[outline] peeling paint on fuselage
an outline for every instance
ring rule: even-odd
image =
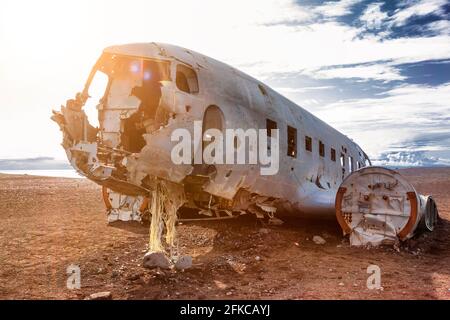
[[[353,169],[366,166],[369,160],[359,146],[347,137],[262,83],[227,65],[192,51],[165,44],[148,43],[108,47],[92,72],[84,92],[54,116],[64,132],[64,147],[73,166],[81,173],[90,179],[119,193],[135,196],[146,196],[152,191],[152,179],[158,178],[184,185],[188,198],[187,205],[201,209],[213,205],[216,209],[233,210],[247,210],[253,204],[279,207],[279,214],[335,214],[334,202],[337,190],[343,180],[350,172],[349,160],[353,161]],[[193,121],[202,121],[205,111],[210,106],[217,106],[222,111],[225,121],[224,128],[265,129],[267,119],[275,121],[280,132],[280,170],[275,176],[263,176],[259,174],[260,165],[216,165],[211,175],[201,173],[196,177],[195,171],[205,172],[204,167],[197,170],[192,165],[175,165],[171,160],[171,150],[177,144],[170,139],[173,129],[184,128],[193,133]],[[142,80],[111,75],[107,91],[99,106],[99,117],[100,127],[94,140],[93,129],[85,120],[83,106],[88,98],[89,85],[96,71],[100,68],[105,56],[119,59],[124,57],[138,61],[157,61],[168,67],[168,74],[160,79],[161,95],[154,119],[139,124],[145,143],[140,151],[128,150],[121,139],[126,135],[124,123],[139,111],[140,99],[133,96],[131,90]],[[194,70],[198,80],[198,92],[184,92],[177,87],[177,69],[180,65]],[[297,156],[293,157],[287,156],[287,125],[297,129]],[[312,137],[312,151],[305,150],[305,136]],[[325,145],[323,157],[319,152],[319,141]],[[335,150],[335,160],[331,159],[331,147]],[[197,185],[200,191],[192,192]],[[194,152],[202,152],[195,146]],[[73,113],[78,120],[73,122]],[[341,153],[344,160],[340,161]]]

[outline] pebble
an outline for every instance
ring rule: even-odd
[[[107,270],[102,268],[99,268],[97,271],[98,274],[106,274],[107,272]]]
[[[170,269],[170,261],[166,255],[162,252],[149,252],[145,254],[143,261],[143,267],[151,269],[156,268],[158,267],[162,269]]]
[[[88,300],[110,300],[112,299],[112,295],[111,292],[105,291],[107,292],[100,292],[92,294],[86,299]]]
[[[135,281],[141,278],[139,277],[142,275],[138,274],[134,274],[129,276],[128,275],[127,280],[131,281]]]
[[[285,223],[280,219],[276,218],[271,218],[271,220],[270,218],[268,222],[269,224],[270,225],[279,226]]]
[[[177,261],[175,264],[175,268],[178,270],[183,270],[190,269],[192,266],[193,261],[191,256],[181,256]]]
[[[314,236],[313,238],[313,242],[319,245],[322,245],[326,243],[326,240],[319,236]]]

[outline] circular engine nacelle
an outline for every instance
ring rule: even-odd
[[[424,225],[429,231],[433,230],[437,220],[437,211],[436,206],[432,198],[419,195],[411,184],[395,170],[379,167],[366,167],[351,174],[342,183],[337,193],[335,205],[337,219],[345,234],[350,234],[350,241],[352,245],[368,245],[393,244],[399,239],[403,241],[412,237],[419,225]]]
[[[423,211],[423,215],[419,226],[422,230],[429,231],[434,231],[435,228],[439,219],[439,216],[437,206],[432,196],[421,196],[422,204],[422,206],[421,210]]]

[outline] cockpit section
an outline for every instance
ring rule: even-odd
[[[143,134],[152,132],[165,122],[164,116],[159,109],[164,82],[170,82],[170,62],[131,57],[105,53],[98,61],[89,79],[85,90],[93,103],[97,103],[96,108],[99,126],[99,140],[104,147],[118,149],[137,154],[145,145]],[[107,84],[102,96],[96,101],[91,92],[98,92],[96,86],[98,78],[103,78],[107,76]],[[86,113],[93,112],[93,106],[85,105]]]
[[[75,98],[68,100],[65,106],[61,106],[61,111],[54,111],[52,119],[58,123],[63,133],[63,145],[72,166],[81,174],[118,194],[133,196],[148,196],[153,188],[152,180],[156,178],[166,179],[170,171],[170,178],[179,181],[190,171],[189,166],[173,168],[170,159],[170,147],[167,143],[167,135],[178,127],[189,127],[195,119],[201,119],[203,112],[199,97],[200,91],[198,73],[199,68],[165,53],[155,53],[143,56],[124,53],[117,53],[113,51],[105,51],[93,67],[82,92],[78,93]]]
[[[79,173],[105,186],[116,186],[116,191],[128,194],[146,194],[147,190],[140,185],[131,186],[129,173],[126,167],[128,161],[135,159],[146,145],[145,135],[153,133],[167,124],[170,118],[170,101],[176,84],[172,82],[171,73],[171,60],[155,59],[114,54],[104,53],[96,63],[90,74],[83,91],[77,94],[75,99],[68,100],[65,106],[61,106],[61,112],[54,112],[53,119],[57,122],[64,133],[63,145],[68,155],[69,160]],[[185,79],[188,86],[193,84],[188,75]],[[108,183],[112,179],[117,180],[116,183]]]

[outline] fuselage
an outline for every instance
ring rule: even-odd
[[[342,182],[350,173],[370,164],[368,157],[356,143],[309,112],[281,95],[263,83],[228,65],[190,50],[170,45],[157,43],[146,43],[108,47],[92,71],[81,99],[84,112],[89,89],[97,72],[102,71],[108,75],[108,85],[98,107],[99,130],[94,132],[92,127],[86,124],[76,138],[74,133],[68,135],[66,146],[71,163],[83,174],[100,184],[124,194],[145,196],[145,192],[151,190],[151,180],[155,178],[167,180],[184,186],[189,206],[207,208],[213,204],[218,208],[229,210],[247,210],[255,205],[264,212],[271,212],[271,207],[276,207],[278,212],[319,214],[335,212],[334,204],[337,190]],[[260,175],[260,164],[228,164],[210,165],[173,163],[171,153],[177,142],[170,138],[175,129],[183,128],[195,135],[194,121],[203,121],[203,131],[209,128],[221,130],[232,129],[279,129],[279,172],[273,175]],[[193,142],[193,154],[201,152],[202,144]],[[91,146],[83,150],[79,149],[82,143]],[[158,87],[151,83],[152,79],[158,82]]]

